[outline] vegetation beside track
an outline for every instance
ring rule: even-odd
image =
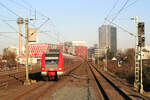
[[[130,84],[134,84],[134,76],[135,68],[134,61],[135,63],[134,56],[135,52],[134,49],[129,49],[124,52],[119,51],[117,55],[118,62],[117,60],[114,61],[110,59],[108,59],[108,71],[112,73],[113,73],[119,77],[123,79],[126,79]],[[150,92],[150,86],[149,88],[150,84],[150,59],[146,60],[143,60],[143,80],[144,90],[148,92],[149,90]],[[104,63],[100,66],[105,66],[104,64],[106,63],[102,62],[100,63]],[[112,57],[107,57],[110,58]]]

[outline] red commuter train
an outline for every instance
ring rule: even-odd
[[[81,64],[83,61],[80,57],[74,56],[60,52],[61,51],[51,51],[42,55],[41,68],[41,74],[43,77],[44,78],[49,77],[47,78],[51,79],[55,78],[57,80],[59,76],[65,75],[66,74]]]

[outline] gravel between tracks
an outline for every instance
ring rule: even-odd
[[[54,85],[47,89],[46,93],[39,98],[34,100],[101,100],[99,95],[95,86],[95,81],[89,73],[89,70],[86,68],[88,67],[86,63],[85,63],[73,71],[68,75],[67,75],[60,79],[56,82],[55,80]],[[30,90],[30,89],[35,87],[41,84],[46,81],[43,81],[41,80],[35,84],[33,84],[29,86],[19,85],[17,84],[15,87],[15,88],[3,90],[0,90],[0,100],[12,100],[16,97],[20,95],[26,91]],[[18,100],[33,100],[33,98],[37,96],[44,91],[44,88],[41,88],[35,91],[30,93],[29,95],[25,96],[21,99]],[[54,81],[50,82],[52,81],[48,82],[47,86],[48,86]]]
[[[70,72],[69,76],[63,76],[65,77],[64,81],[59,84],[59,85],[54,88],[49,92],[44,95],[44,97],[41,97],[40,100],[102,100],[98,98],[100,98],[96,88],[94,86],[92,82],[95,80],[92,80],[91,76],[88,74],[87,65],[85,63],[83,64],[78,68],[71,73]]]

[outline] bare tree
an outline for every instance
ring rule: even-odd
[[[12,67],[16,66],[16,56],[17,56],[15,52],[9,51],[8,49],[4,49],[3,54],[3,59],[7,61],[7,65],[8,67]]]

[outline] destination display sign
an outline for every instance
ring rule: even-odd
[[[45,57],[45,59],[58,59],[58,57]]]

